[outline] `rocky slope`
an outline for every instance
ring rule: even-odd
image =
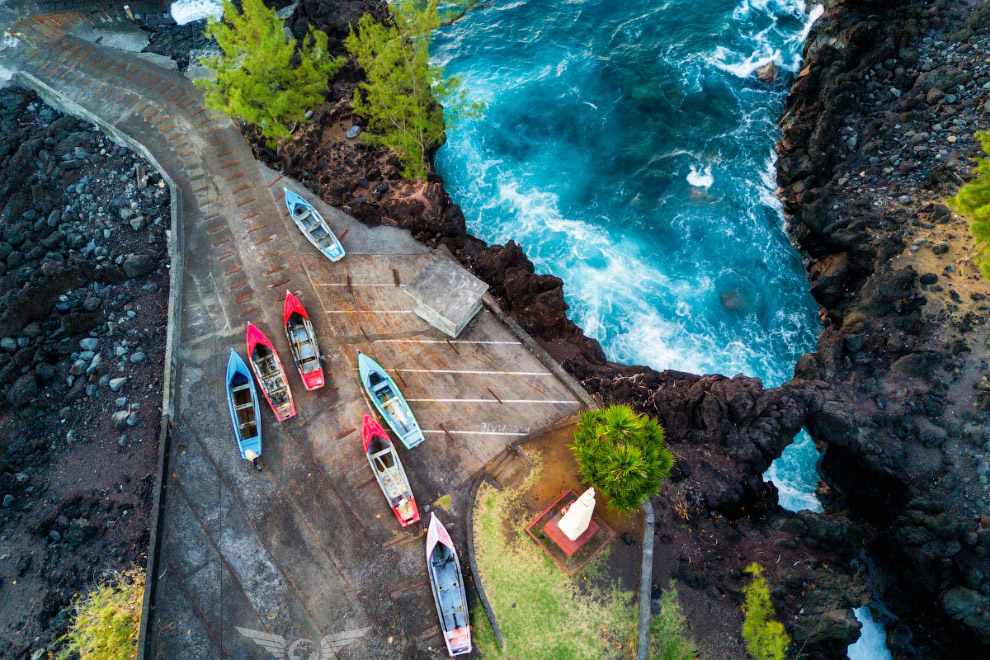
[[[168,291],[166,232],[170,219],[170,196],[159,176],[146,163],[89,126],[46,107],[33,93],[4,88],[0,93],[0,502],[0,655],[6,658],[30,658],[64,632],[70,600],[107,572],[143,563],[147,550],[151,493],[156,469]]]
[[[987,2],[845,1],[830,6],[808,40],[804,67],[789,94],[779,149],[778,178],[794,238],[805,257],[812,292],[823,308],[824,329],[815,354],[805,356],[795,369],[799,378],[829,383],[834,394],[808,416],[809,430],[826,448],[822,469],[842,505],[869,531],[867,552],[876,566],[876,590],[894,616],[890,643],[903,657],[940,658],[990,656],[990,408],[988,385],[990,287],[968,258],[972,245],[965,223],[945,205],[968,173],[978,152],[973,132],[988,128],[990,9]]]

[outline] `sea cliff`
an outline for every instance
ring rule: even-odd
[[[796,377],[828,383],[831,394],[806,420],[812,436],[826,448],[821,469],[833,492],[832,506],[846,509],[867,533],[865,551],[875,568],[874,592],[891,611],[890,642],[900,657],[949,658],[983,656],[990,652],[990,525],[987,480],[990,438],[987,374],[990,288],[968,256],[973,246],[965,222],[945,205],[967,176],[979,152],[972,133],[988,127],[988,3],[898,1],[831,4],[808,38],[804,66],[788,95],[777,173],[793,239],[804,257],[813,295],[821,306],[824,327],[815,352],[798,363]]]
[[[715,639],[738,634],[741,567],[753,559],[769,560],[776,603],[796,643],[808,657],[842,657],[859,630],[849,608],[879,597],[886,606],[892,646],[903,657],[948,658],[987,650],[988,602],[987,442],[987,287],[969,261],[966,226],[944,205],[968,173],[986,101],[985,3],[842,2],[830,4],[808,37],[804,67],[794,81],[783,120],[777,175],[795,246],[800,249],[825,328],[815,351],[799,360],[793,381],[773,390],[746,376],[697,375],[609,363],[599,344],[568,318],[561,279],[537,272],[518,244],[488,245],[467,233],[463,214],[434,174],[425,183],[403,180],[392,157],[344,136],[354,122],[349,103],[362,73],[351,65],[333,82],[328,102],[315,110],[312,124],[274,152],[254,140],[260,158],[303,180],[322,197],[370,225],[389,224],[408,229],[421,241],[445,248],[487,283],[500,304],[602,402],[627,402],[663,422],[679,462],[674,477],[656,503],[660,536],[655,583],[674,577],[685,584],[689,610],[715,631],[701,645],[717,657],[743,657],[742,648]],[[793,515],[778,508],[775,491],[761,475],[804,425],[824,451],[826,513]],[[326,30],[338,50],[350,23],[363,12],[382,12],[374,0],[337,3],[302,2],[289,22],[298,37],[311,25]]]

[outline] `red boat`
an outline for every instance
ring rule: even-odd
[[[247,351],[251,367],[265,397],[272,408],[278,421],[283,421],[296,415],[296,410],[292,396],[282,364],[272,344],[264,334],[250,322],[247,326]]]
[[[365,414],[363,418],[363,439],[365,452],[377,481],[390,506],[395,514],[401,526],[404,527],[421,519],[407,478],[394,446],[384,429],[370,416]]]
[[[293,359],[306,389],[311,390],[322,387],[325,383],[315,331],[306,311],[300,302],[294,295],[287,291],[283,315],[285,332],[288,340]]]

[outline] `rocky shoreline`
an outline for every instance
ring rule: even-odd
[[[990,70],[985,55],[990,44],[990,7],[987,3],[896,1],[840,2],[830,5],[812,32],[805,50],[805,65],[788,96],[779,147],[778,182],[790,221],[789,231],[804,256],[813,294],[822,307],[824,327],[815,353],[805,356],[795,368],[798,378],[828,382],[832,394],[807,419],[811,434],[825,449],[821,470],[834,491],[834,506],[846,508],[868,534],[866,551],[876,569],[875,592],[895,617],[887,621],[891,646],[901,657],[950,658],[986,656],[990,651],[990,491],[990,387],[988,383],[990,288],[968,256],[972,245],[965,219],[956,217],[945,204],[963,182],[980,153],[972,133],[989,128]]]
[[[34,93],[9,88],[0,90],[0,323],[0,643],[6,658],[33,658],[64,632],[70,600],[107,572],[144,564],[149,540],[150,505],[156,470],[169,283],[166,235],[170,220],[170,194],[159,174],[145,162],[88,125],[45,106]]]
[[[967,174],[977,150],[971,134],[986,124],[989,77],[986,3],[863,0],[830,4],[808,38],[805,66],[788,95],[777,181],[825,323],[816,352],[801,359],[792,382],[770,390],[751,377],[704,376],[609,363],[599,344],[568,319],[561,279],[537,273],[518,245],[489,246],[467,233],[463,215],[434,174],[423,184],[402,179],[394,159],[345,135],[355,123],[349,103],[362,72],[348,64],[307,126],[274,152],[248,132],[259,159],[305,182],[325,200],[367,223],[400,226],[428,245],[443,246],[487,283],[500,304],[592,393],[607,402],[626,402],[662,420],[679,461],[656,504],[658,531],[654,584],[675,578],[706,657],[745,658],[740,638],[742,567],[756,559],[764,564],[780,614],[804,658],[841,658],[859,633],[851,608],[881,597],[892,647],[900,657],[951,658],[987,654],[990,625],[990,525],[987,355],[990,289],[967,260],[967,228],[944,204]],[[0,593],[21,619],[0,630],[0,642],[22,653],[60,632],[61,607],[104,569],[120,567],[144,555],[164,348],[153,333],[165,324],[167,192],[140,160],[83,125],[59,115],[25,94],[3,90],[0,94],[0,148],[4,161],[0,255],[5,295],[0,299],[1,495]],[[785,513],[761,475],[804,425],[824,450],[825,514]],[[310,24],[328,32],[338,53],[349,23],[368,11],[382,16],[381,0],[301,1],[287,23],[298,38]],[[181,59],[202,43],[193,31],[158,22],[148,50]],[[68,398],[81,403],[68,410],[47,402]],[[134,524],[113,526],[126,509]],[[56,488],[66,473],[86,475]],[[118,393],[110,378],[126,377]]]

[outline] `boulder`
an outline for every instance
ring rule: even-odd
[[[20,376],[11,386],[7,393],[7,399],[10,404],[14,406],[22,406],[28,404],[36,397],[38,389],[35,374],[31,372]]]
[[[126,276],[131,279],[147,274],[154,270],[156,265],[154,257],[147,254],[130,254],[125,257],[123,264],[123,269]]]
[[[769,84],[775,82],[778,74],[779,68],[775,61],[771,60],[771,61],[755,70],[755,76],[761,81]]]

